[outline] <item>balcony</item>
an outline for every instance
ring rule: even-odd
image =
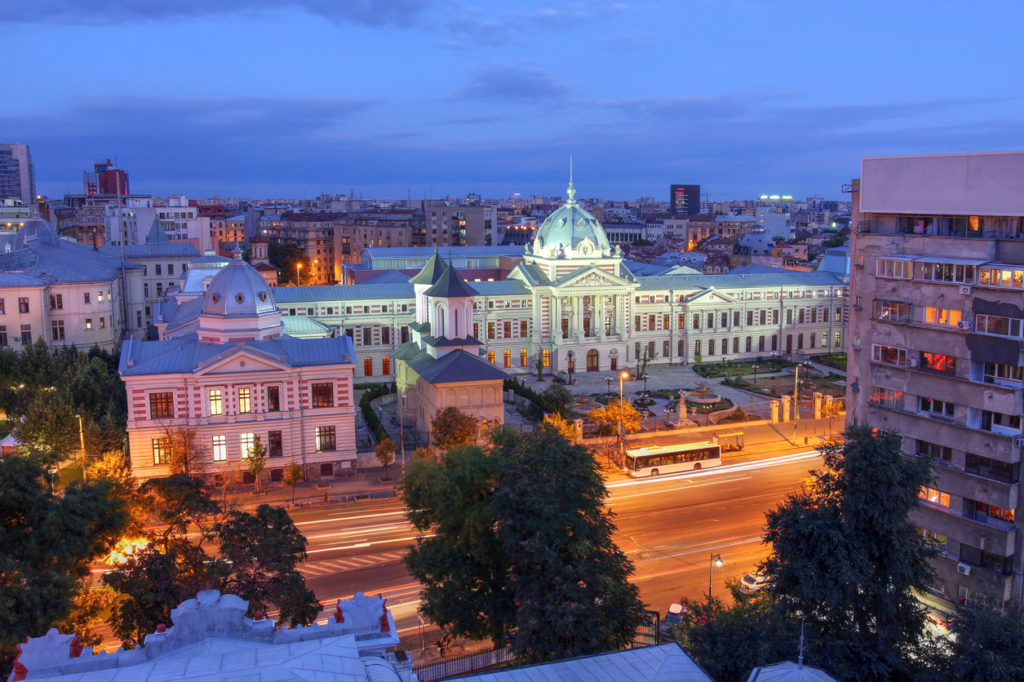
[[[958,542],[983,549],[984,551],[1008,557],[1014,553],[1016,529],[1011,525],[1007,528],[999,528],[967,518],[942,507],[921,501],[917,509],[911,512],[910,519],[916,525],[936,532]]]

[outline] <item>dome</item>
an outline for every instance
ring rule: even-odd
[[[257,317],[275,313],[277,309],[275,301],[266,280],[257,270],[241,259],[241,252],[236,249],[233,260],[226,266],[220,269],[212,279],[204,295],[202,315],[210,315],[240,317]]]
[[[546,218],[534,238],[534,254],[559,255],[564,247],[566,256],[582,255],[587,256],[605,255],[611,247],[601,223],[575,201],[575,191],[571,179],[567,192],[568,200]],[[588,239],[590,244],[584,244]]]

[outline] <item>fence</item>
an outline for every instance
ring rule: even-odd
[[[511,646],[499,649],[451,658],[419,667],[414,667],[413,671],[421,682],[432,682],[450,677],[479,671],[514,661],[517,656]]]

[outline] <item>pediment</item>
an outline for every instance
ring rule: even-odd
[[[290,371],[291,367],[282,358],[256,351],[251,348],[243,346],[232,351],[228,351],[223,354],[215,356],[200,364],[195,373],[198,376],[210,376],[224,374],[245,374],[259,372],[279,372]]]
[[[734,297],[726,293],[719,291],[712,287],[697,293],[686,299],[687,304],[695,303],[716,305],[721,303],[732,304],[737,301]]]
[[[588,267],[578,272],[568,275],[555,285],[560,288],[588,288],[614,286],[631,286],[632,283],[598,268],[594,267]]]

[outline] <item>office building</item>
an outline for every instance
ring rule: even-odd
[[[1024,402],[1024,152],[864,158],[860,178],[851,184],[853,207],[852,271],[847,403],[849,420],[900,433],[906,457],[933,457],[935,481],[920,491],[920,506],[912,515],[921,532],[940,552],[934,563],[933,595],[953,603],[1020,604],[1024,545],[1016,515],[1021,504],[1020,465],[1024,434],[1020,428]]]
[[[36,203],[36,194],[34,180],[34,170],[31,160],[29,145],[21,144],[0,144],[0,200],[11,199],[20,200],[25,207]]]
[[[85,171],[83,175],[83,193],[87,195],[105,194],[110,195],[125,195],[129,193],[129,184],[127,172],[118,168],[109,158],[104,161],[95,163],[93,172]]]
[[[670,188],[669,208],[672,216],[683,216],[691,214],[697,214],[701,212],[700,185],[690,184],[685,185],[681,184],[672,184]]]

